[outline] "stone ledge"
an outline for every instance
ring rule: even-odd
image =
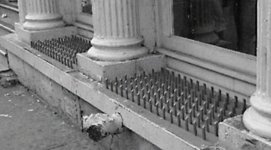
[[[18,38],[23,41],[29,44],[30,44],[31,41],[43,40],[55,38],[66,36],[75,35],[77,34],[77,28],[73,26],[57,28],[48,30],[34,31],[28,31],[23,29],[21,24],[17,23],[15,23],[15,30],[18,35]]]
[[[8,51],[10,53],[17,57],[36,71],[40,73],[45,77],[53,81],[68,90],[72,93],[83,99],[85,102],[90,104],[102,111],[108,114],[112,114],[117,112],[121,114],[124,122],[123,121],[124,126],[128,128],[153,144],[162,149],[167,150],[178,150],[182,149],[187,150],[195,150],[207,146],[212,144],[197,137],[193,136],[193,134],[186,131],[158,117],[145,109],[140,107],[124,98],[122,98],[106,89],[103,85],[96,81],[90,79],[81,73],[76,71],[70,72],[66,72],[58,68],[52,64],[44,60],[32,53],[23,49],[26,47],[30,47],[27,44],[20,41],[18,41],[15,34],[4,36],[0,42]]]
[[[146,73],[150,73],[153,69],[156,71],[160,70],[161,68],[166,66],[165,59],[166,58],[162,55],[149,55],[136,59],[124,61],[114,62],[100,61],[94,60],[88,57],[86,53],[82,53],[84,54],[77,54],[78,63],[78,67],[80,71],[94,79],[98,81],[104,81],[104,79],[109,79],[114,81],[115,77],[121,78],[125,76],[126,74],[129,78],[129,76],[133,76],[135,73],[139,73],[145,71]]]
[[[265,139],[251,133],[246,130],[242,122],[242,115],[227,119],[219,124],[219,143],[225,147],[229,150],[270,150],[271,148],[271,140]]]

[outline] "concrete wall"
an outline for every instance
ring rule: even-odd
[[[11,53],[8,53],[8,57],[10,64],[11,69],[17,74],[19,79],[21,83],[30,89],[35,92],[47,103],[62,116],[69,119],[73,123],[78,126],[79,130],[81,127],[81,115],[88,115],[92,113],[99,113],[100,111],[96,108],[91,105],[70,92],[47,77],[39,72],[19,58]],[[130,130],[126,129],[123,133],[115,136],[111,136],[104,139],[96,144],[99,144],[106,149],[117,150],[159,150],[158,148],[141,137]]]

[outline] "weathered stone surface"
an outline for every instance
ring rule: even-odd
[[[15,27],[16,33],[17,34],[19,39],[22,41],[28,43],[29,45],[31,41],[34,41],[41,40],[41,41],[50,39],[55,38],[67,36],[69,36],[77,34],[77,28],[72,26],[68,27],[58,28],[48,30],[34,31],[29,31],[22,28],[21,24],[15,23]]]
[[[12,54],[9,54],[10,65],[11,67],[18,76],[21,83],[28,87],[32,90],[34,91],[44,99],[45,99],[48,104],[55,109],[60,113],[61,113],[70,119],[72,122],[80,127],[81,123],[80,118],[80,113],[79,102],[78,97],[69,92],[64,88],[57,84],[53,81],[48,78],[44,77],[40,72],[36,71],[31,67],[26,64],[21,60],[17,57]]]
[[[62,118],[47,107],[47,106],[42,99],[32,93],[27,89],[20,85],[10,88],[4,88],[0,87],[0,144],[2,150],[70,150],[103,150],[104,148],[98,143],[96,143],[91,140],[85,135],[82,134],[78,128],[76,128],[66,120]]]
[[[219,124],[219,143],[227,148],[227,150],[270,150],[271,148],[271,141],[267,139],[262,138],[254,134],[247,131],[242,122],[242,116],[238,116],[236,117],[227,119],[223,122]]]
[[[153,69],[156,71],[160,70],[163,67],[165,67],[165,57],[162,55],[148,55],[144,57],[137,59],[124,61],[114,62],[98,61],[91,59],[87,57],[87,54],[77,54],[79,70],[85,74],[96,80],[100,81],[104,81],[104,79],[108,79],[113,80],[117,77],[120,78],[125,76],[125,75],[129,76],[133,76],[136,73],[140,73],[144,71],[149,74]]]
[[[16,56],[10,53],[9,58],[11,68],[15,70],[18,75],[19,79],[25,86],[30,88],[44,99],[46,104],[47,102],[51,109],[55,111],[60,115],[65,118],[66,118],[76,125],[79,128],[81,128],[81,116],[78,121],[78,115],[84,114],[88,115],[91,113],[100,112],[98,109],[92,106],[84,100],[77,97],[79,101],[79,109],[77,106],[77,99],[73,99],[76,98],[64,88],[57,84],[53,81],[26,63]],[[104,139],[95,144],[100,144],[102,148],[116,150],[127,150],[127,146],[131,150],[160,150],[158,148],[133,132],[127,129],[125,132],[119,135],[115,136],[111,136]],[[65,81],[69,83],[69,80]]]

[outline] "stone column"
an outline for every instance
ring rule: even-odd
[[[50,29],[64,26],[64,21],[63,23],[62,17],[59,12],[59,3],[58,5],[59,0],[26,0],[27,14],[25,18],[25,24],[24,22],[23,27],[25,30],[36,31]]]
[[[271,23],[271,0],[258,0],[258,27],[257,58],[257,83],[256,92],[252,95],[250,100],[251,106],[244,114],[243,118],[243,122],[246,128],[250,130],[253,133],[262,137],[267,138],[271,138],[271,29],[270,31]]]
[[[23,24],[25,20],[26,12],[26,4],[25,0],[18,0],[19,15],[19,20],[20,24]]]
[[[91,42],[93,46],[88,52],[88,56],[97,60],[114,61],[126,60],[140,57],[148,52],[146,48],[141,46],[143,40],[140,35],[139,22],[139,17],[138,0],[92,0],[93,11],[94,33],[94,37]]]

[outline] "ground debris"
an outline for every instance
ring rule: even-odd
[[[17,76],[13,71],[9,70],[10,71],[6,71],[0,72],[0,85],[5,88],[13,87],[14,86],[18,84],[19,82]]]
[[[26,111],[31,112],[35,111],[33,110],[35,109],[29,109]]]
[[[23,95],[24,91],[20,90],[16,90],[18,91],[13,91],[13,95],[18,96],[25,96]]]
[[[0,117],[11,118],[13,117],[7,114],[0,114]]]

